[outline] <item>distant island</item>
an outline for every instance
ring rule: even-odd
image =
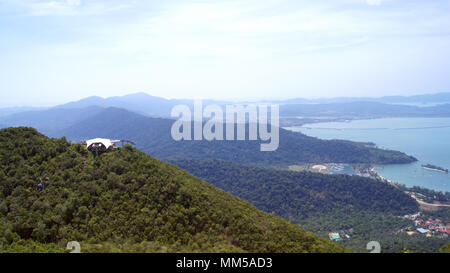
[[[431,170],[444,172],[447,173],[449,172],[448,169],[445,169],[441,167],[430,164],[425,164],[427,165],[422,165],[423,168]]]

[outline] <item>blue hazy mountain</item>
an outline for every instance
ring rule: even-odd
[[[48,108],[46,107],[8,107],[4,108],[0,108],[0,117],[2,117],[18,113],[29,111],[33,111],[44,110]]]
[[[381,163],[409,163],[417,160],[400,152],[377,149],[364,143],[336,140],[322,140],[286,130],[280,128],[280,146],[275,152],[260,152],[260,141],[173,141],[170,132],[174,120],[148,117],[118,108],[108,108],[101,112],[64,129],[57,133],[57,137],[66,136],[68,139],[78,141],[91,138],[100,137],[124,139],[130,139],[137,143],[137,147],[150,155],[161,159],[170,158],[220,159],[241,163],[249,163],[263,165],[290,165],[303,162]]]
[[[33,127],[46,134],[51,136],[70,125],[90,117],[101,112],[103,108],[95,106],[90,106],[83,108],[70,108],[66,109],[62,108],[53,108],[45,110],[28,111],[14,114],[0,118],[0,123],[5,127],[13,127],[22,126]]]
[[[399,103],[417,103],[421,104],[432,103],[437,103],[450,102],[450,92],[446,92],[442,93],[426,94],[421,95],[405,96],[396,96],[372,97],[343,97],[327,98],[309,99],[297,98],[285,100],[279,100],[278,102],[282,104],[292,104],[315,103],[345,103],[362,101],[366,101],[384,103],[392,104]]]
[[[280,116],[323,116],[344,117],[344,116],[360,118],[371,117],[369,118],[380,117],[445,117],[450,116],[450,104],[445,104],[433,106],[425,107],[406,105],[387,104],[385,103],[365,101],[360,101],[356,102],[337,103],[315,104],[286,104],[280,106]]]
[[[193,100],[181,99],[168,99],[152,96],[146,93],[136,93],[123,96],[118,96],[106,98],[102,98],[97,96],[90,97],[77,101],[57,106],[57,108],[69,109],[72,108],[81,108],[91,106],[97,106],[106,108],[113,107],[121,108],[144,115],[156,117],[169,117],[173,107],[180,104],[187,105],[191,107],[193,106]],[[205,100],[204,103],[209,104],[225,104],[225,102],[209,100]]]
[[[331,115],[361,117],[381,117],[392,116],[397,117],[420,116],[424,117],[431,116],[450,116],[450,104],[424,107],[409,105],[396,105],[390,103],[408,103],[419,102],[426,103],[435,102],[437,103],[450,102],[450,93],[435,94],[406,97],[399,96],[376,98],[337,98],[310,100],[301,98],[281,101],[256,101],[253,103],[276,103],[280,104],[280,114],[283,116],[295,115],[314,116],[327,116]],[[58,108],[81,108],[89,106],[112,107],[117,107],[145,115],[157,117],[169,117],[172,107],[179,104],[187,105],[192,108],[193,100],[185,99],[166,99],[149,95],[145,93],[136,93],[128,95],[107,98],[95,97],[90,97],[77,101],[58,106]],[[203,105],[214,104],[223,105],[233,103],[225,101],[204,100]],[[250,102],[237,102],[245,104]]]
[[[144,93],[137,93],[124,96],[120,96],[105,98],[95,96],[86,98],[78,101],[57,106],[56,108],[64,109],[85,108],[83,107],[95,106],[107,108],[108,107],[119,107],[145,115],[158,116],[169,116],[172,107],[177,104],[187,102],[181,101],[174,101],[148,95]]]
[[[439,94],[423,95],[407,97],[396,96],[377,98],[335,98],[311,100],[300,98],[288,100],[272,101],[256,101],[252,103],[275,103],[280,104],[280,112],[281,116],[331,116],[361,118],[370,117],[431,117],[438,116],[443,117],[450,116],[450,104],[445,104],[432,106],[422,107],[411,105],[400,105],[391,103],[441,103],[450,102],[450,93],[441,93]],[[105,98],[94,96],[56,106],[50,109],[79,109],[93,106],[105,108],[114,107],[121,108],[147,116],[158,117],[170,117],[171,109],[176,105],[183,104],[192,108],[193,104],[193,100],[185,99],[167,99],[150,95],[146,93],[136,93],[123,96],[117,96]],[[20,107],[15,108],[6,108],[0,109],[0,121],[5,120],[12,119],[12,122],[6,122],[9,124],[13,123],[16,118],[15,114],[26,112],[36,113],[36,111],[46,111],[47,109]],[[219,105],[234,104],[233,102],[212,100],[204,100],[203,105],[215,104]],[[236,102],[238,103],[247,104],[251,102]]]

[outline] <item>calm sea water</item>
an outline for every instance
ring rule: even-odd
[[[382,176],[393,181],[401,183],[409,186],[418,186],[441,191],[450,191],[450,174],[423,169],[421,164],[431,164],[450,169],[450,118],[386,118],[384,119],[358,120],[349,122],[338,122],[307,124],[301,127],[295,127],[285,128],[295,131],[299,131],[307,135],[317,137],[323,139],[341,139],[366,142],[374,142],[381,148],[397,150],[416,157],[420,161],[409,164],[387,165],[376,167],[377,172]]]

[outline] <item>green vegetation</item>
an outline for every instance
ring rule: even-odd
[[[437,202],[446,203],[450,203],[450,192],[442,192],[417,186],[414,186],[410,188],[406,187],[405,185],[397,184],[397,187],[402,190],[405,191],[413,192],[420,195],[421,199],[426,202],[430,203]]]
[[[413,221],[401,217],[419,211],[419,207],[416,201],[399,189],[391,185],[374,179],[345,175],[327,175],[310,172],[302,172],[286,171],[245,166],[223,161],[215,160],[202,161],[198,160],[170,160],[170,162],[209,182],[222,189],[246,200],[262,210],[285,218],[298,224],[324,238],[328,237],[328,232],[338,232],[342,235],[347,234],[351,238],[345,238],[340,243],[359,252],[367,252],[366,245],[369,241],[379,241],[383,252],[401,252],[404,248],[414,252],[438,252],[440,247],[450,240],[439,236],[427,238],[423,235],[407,236],[406,231],[415,229]]]
[[[446,245],[441,248],[441,252],[446,253],[450,253],[450,244],[448,244]]]
[[[228,192],[249,201],[257,207],[263,210],[292,220],[301,219],[319,213],[327,213],[332,212],[339,208],[358,211],[362,210],[376,212],[391,213],[398,215],[416,212],[418,208],[416,201],[406,194],[390,185],[373,179],[346,175],[326,175],[318,173],[308,172],[285,171],[238,165],[234,163],[217,160],[202,161],[198,160],[170,160],[169,162],[178,166]]]
[[[417,230],[412,220],[406,219],[391,213],[383,213],[367,211],[363,210],[359,211],[349,211],[341,209],[337,209],[332,212],[313,215],[297,222],[306,229],[312,231],[316,234],[325,238],[330,231],[338,231],[342,234],[347,234],[351,237],[340,242],[344,246],[352,249],[358,252],[367,252],[366,247],[367,242],[372,241],[378,241],[382,248],[382,252],[387,253],[398,253],[407,248],[410,252],[428,253],[433,253],[438,252],[443,245],[450,242],[449,238],[442,235],[435,235],[429,238],[422,234],[415,234],[410,236],[405,232]]]
[[[443,223],[450,223],[450,207],[443,207],[438,210],[432,211],[423,211],[422,214],[422,218],[425,219],[433,218],[434,219],[438,219],[442,220]]]
[[[64,252],[67,241],[79,241],[83,252],[278,252],[343,252],[343,247],[320,238],[285,220],[258,210],[247,202],[228,194],[174,166],[159,161],[129,146],[95,157],[81,145],[71,144],[64,139],[49,139],[33,129],[20,127],[0,130],[0,235],[0,250],[4,252]],[[42,177],[45,190],[39,192],[35,189]]]

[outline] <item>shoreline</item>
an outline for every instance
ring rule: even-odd
[[[326,126],[322,125],[318,122],[311,123],[307,123],[294,129],[289,127],[288,129],[294,131],[300,131],[307,135],[327,140],[332,139],[338,139],[359,142],[371,142],[376,143],[377,148],[400,151],[408,155],[416,155],[417,162],[412,162],[413,166],[409,167],[397,166],[390,167],[389,170],[376,170],[393,178],[410,187],[416,186],[444,193],[450,191],[450,182],[448,179],[448,172],[445,172],[445,166],[449,166],[448,158],[440,151],[448,146],[437,147],[433,144],[427,145],[422,148],[419,141],[414,140],[414,146],[407,146],[397,143],[398,139],[386,146],[385,144],[391,142],[384,139],[392,133],[380,133],[364,132],[365,130],[357,131],[362,127],[362,129],[374,128],[379,129],[383,127],[389,127],[384,123],[389,123],[390,127],[397,129],[414,128],[426,128],[447,126],[450,122],[450,119],[445,119],[441,121],[426,121],[420,124],[414,121],[403,122],[404,118],[396,118],[400,121],[384,122],[376,121],[370,122],[373,120],[380,120],[383,118],[376,118],[374,119],[354,119],[351,121],[359,121],[353,125],[346,125],[341,121],[329,122],[330,124]],[[316,127],[331,129],[351,127],[346,133],[333,132],[333,130],[326,132],[315,131]],[[425,163],[435,162],[444,166],[443,170],[432,168],[423,167],[420,165]],[[406,132],[393,134],[402,138],[407,137],[409,133]],[[374,165],[398,165],[396,164],[371,164]],[[376,177],[374,172],[372,177]],[[305,129],[310,127],[311,130]],[[407,119],[415,119],[407,117]],[[440,174],[447,174],[445,176]],[[435,172],[434,174],[429,172]]]
[[[362,164],[340,163],[318,163],[314,164],[310,163],[310,164],[295,165],[291,165],[287,166],[287,170],[294,171],[308,171],[330,175],[354,175],[362,177],[369,177],[373,179],[388,183],[397,188],[404,188],[411,189],[416,186],[420,188],[437,192],[444,194],[450,191],[446,190],[442,190],[426,187],[419,185],[413,185],[409,186],[389,179],[384,177],[376,171],[377,166],[370,165],[360,168],[354,168]],[[354,173],[343,173],[335,172],[332,168],[337,166],[342,168],[344,165],[350,166]]]
[[[405,185],[395,182],[386,178],[385,178],[376,172],[374,167],[370,167],[370,172],[371,174],[375,174],[376,178],[383,182],[387,183],[399,189],[401,189],[398,187],[403,187],[407,189],[408,190],[401,190],[405,193],[412,197],[419,205],[421,209],[426,210],[431,210],[440,208],[445,207],[450,207],[450,204],[436,203],[430,203],[426,202],[417,196],[422,194],[415,192],[412,191],[412,187],[409,187]],[[444,193],[443,191],[439,191],[439,192]],[[427,189],[429,188],[424,188]]]

